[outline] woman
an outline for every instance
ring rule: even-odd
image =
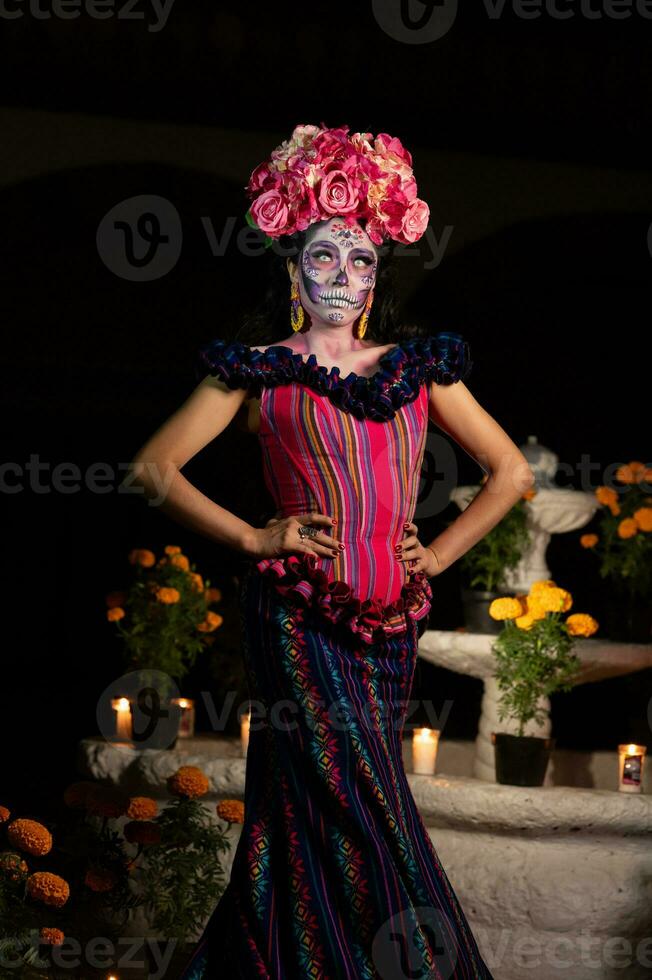
[[[495,525],[533,482],[526,460],[500,426],[478,405],[463,381],[470,368],[468,345],[456,334],[389,336],[392,302],[382,296],[386,242],[415,242],[427,228],[428,206],[417,197],[410,155],[395,138],[301,125],[251,176],[249,221],[264,232],[269,243],[297,246],[283,264],[289,274],[291,335],[264,346],[216,340],[202,347],[199,363],[205,376],[185,404],[135,456],[139,479],[147,489],[147,469],[165,470],[167,512],[175,519],[250,558],[240,589],[245,663],[254,708],[246,767],[245,818],[229,882],[183,977],[348,980],[413,977],[492,979],[415,805],[402,762],[401,743],[420,636],[433,597],[429,581],[452,564]],[[264,528],[254,528],[200,493],[180,473],[182,466],[237,416],[258,436],[263,454],[265,480],[279,510]],[[427,544],[419,540],[413,518],[429,418],[448,433],[490,473],[481,492],[453,524]]]

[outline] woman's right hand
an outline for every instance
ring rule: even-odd
[[[300,537],[298,528],[302,525],[319,525],[332,530],[334,526],[332,517],[315,512],[282,518],[271,518],[265,527],[255,531],[252,557],[259,559],[282,556],[283,554],[300,552],[325,557],[336,558],[344,548],[339,541],[324,530],[312,537]]]

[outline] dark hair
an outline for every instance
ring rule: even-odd
[[[306,230],[277,238],[279,246],[275,249],[273,244],[267,251],[267,283],[263,300],[246,313],[234,339],[251,346],[264,346],[279,342],[290,334],[290,286],[286,263],[289,256],[293,262],[298,261],[298,257],[306,241]],[[374,291],[374,296],[364,340],[374,341],[379,345],[402,341],[419,333],[416,327],[403,325],[399,321],[398,313],[399,303],[396,288],[396,273],[395,244],[392,239],[378,247],[379,255],[378,269]],[[301,332],[306,331],[311,326],[308,312]],[[364,228],[364,218],[360,223]]]

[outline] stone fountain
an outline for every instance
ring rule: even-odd
[[[529,436],[526,444],[520,447],[534,473],[536,496],[526,504],[531,542],[519,563],[506,578],[506,592],[527,592],[534,581],[551,578],[546,560],[546,551],[552,534],[576,530],[586,525],[599,505],[594,494],[553,486],[559,457],[548,448],[539,444],[534,436]],[[517,734],[518,723],[510,719],[500,721],[498,715],[499,688],[495,679],[495,659],[491,648],[496,636],[492,634],[428,629],[419,641],[419,655],[433,664],[484,680],[484,687],[473,771],[474,777],[495,782],[494,750],[490,734],[496,730]],[[626,674],[652,666],[652,644],[618,644],[607,641],[582,639],[576,643],[576,650],[582,661],[582,669],[575,680],[576,684]],[[551,733],[549,698],[542,698],[539,703],[544,720],[539,724],[532,722],[524,729],[527,735],[546,736]],[[453,490],[451,498],[463,511],[478,491],[476,487],[461,486]]]

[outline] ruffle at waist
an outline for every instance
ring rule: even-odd
[[[412,620],[420,620],[429,613],[432,601],[432,591],[428,578],[423,571],[414,573],[404,585],[398,598],[388,605],[375,598],[362,600],[354,595],[352,587],[343,580],[329,580],[326,572],[316,566],[317,556],[306,553],[301,555],[287,554],[279,557],[262,559],[254,565],[259,573],[272,576],[274,585],[280,594],[300,604],[315,609],[332,623],[342,624],[365,643],[370,644],[407,631]]]

